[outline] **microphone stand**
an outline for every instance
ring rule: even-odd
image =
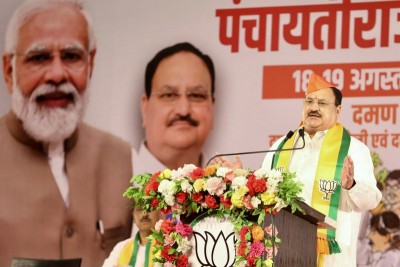
[[[207,162],[205,166],[208,166],[210,162],[214,159],[218,157],[224,156],[243,155],[249,154],[268,153],[273,152],[290,151],[299,150],[304,148],[305,146],[304,132],[304,128],[300,128],[299,130],[299,134],[303,141],[303,143],[302,147],[294,148],[279,149],[269,150],[250,151],[246,152],[230,153],[217,154],[210,158]],[[294,133],[293,131],[289,131],[287,135],[285,137],[285,142],[292,137]]]

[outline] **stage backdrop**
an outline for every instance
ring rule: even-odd
[[[182,41],[190,41],[211,56],[216,66],[216,117],[214,129],[205,149],[208,156],[218,153],[266,149],[279,136],[295,128],[301,119],[302,100],[309,73],[313,70],[340,86],[344,95],[343,112],[340,120],[352,133],[378,153],[387,167],[393,169],[398,167],[400,132],[398,125],[400,62],[399,52],[400,40],[400,1],[351,1],[317,0],[287,1],[191,0],[111,1],[90,0],[85,2],[93,17],[98,41],[98,50],[91,88],[91,98],[86,120],[94,125],[119,135],[137,147],[143,137],[139,108],[139,97],[143,90],[145,64],[160,48]],[[3,39],[6,24],[11,12],[21,0],[8,0],[1,3],[0,29]],[[2,79],[0,94],[0,114],[6,113],[11,103]],[[263,154],[256,159],[249,157],[244,159],[249,167],[258,167],[262,162]]]
[[[164,47],[178,42],[189,41],[211,56],[216,66],[216,113],[214,129],[205,149],[206,155],[211,156],[217,152],[224,153],[268,149],[274,140],[297,126],[301,119],[302,102],[309,74],[313,70],[339,86],[344,95],[343,110],[340,120],[352,133],[380,156],[383,167],[389,170],[399,169],[400,133],[399,121],[400,77],[400,1],[334,0],[251,0],[149,0],[143,1],[121,0],[88,0],[84,2],[92,14],[98,41],[98,48],[91,88],[91,100],[85,119],[89,123],[122,137],[137,147],[143,137],[139,107],[140,96],[144,89],[144,69],[146,64],[157,51]],[[5,27],[11,12],[22,0],[2,0],[0,6],[0,33],[4,40]],[[10,100],[3,81],[0,82],[0,115],[10,108]],[[251,157],[244,157],[244,165],[253,168],[260,167],[264,154]]]

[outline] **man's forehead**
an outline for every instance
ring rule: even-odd
[[[332,91],[332,89],[328,88],[324,88],[326,89],[323,89],[310,93],[306,95],[306,98],[319,99],[325,99],[329,97],[334,97],[334,95]]]
[[[56,43],[61,46],[74,45],[84,46],[88,41],[88,25],[86,19],[78,9],[70,4],[59,4],[43,8],[30,15],[21,26],[18,33],[19,43],[24,42],[26,46],[30,47],[47,46],[53,45]]]

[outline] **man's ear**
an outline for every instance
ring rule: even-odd
[[[13,88],[13,72],[12,55],[8,54],[4,54],[3,57],[3,73],[4,77],[7,87],[8,92],[11,94],[12,94]]]
[[[147,105],[149,100],[146,94],[143,94],[141,98],[141,107],[142,123],[142,127],[144,128],[146,124],[146,113]]]
[[[338,105],[336,109],[337,111],[337,116],[339,117],[341,113],[342,109],[341,105],[339,105],[339,107]]]
[[[91,50],[89,56],[90,56],[89,63],[89,69],[90,67],[89,72],[90,72],[89,75],[90,79],[92,76],[94,64],[94,61],[97,49],[96,51],[96,47],[95,49]]]

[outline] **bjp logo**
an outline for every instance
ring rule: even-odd
[[[322,199],[327,201],[331,200],[330,199],[329,195],[334,193],[339,183],[337,181],[320,179],[319,182],[319,188],[320,192],[325,193],[325,195]]]

